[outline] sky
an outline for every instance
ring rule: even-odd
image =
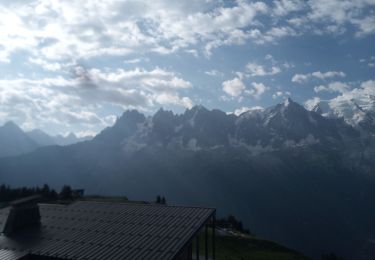
[[[195,105],[202,105],[208,108],[238,113],[254,108],[266,107],[282,102],[287,96],[304,105],[319,100],[338,100],[375,95],[375,0],[315,0],[245,1],[181,0],[177,1],[63,0],[13,0],[0,2],[0,125],[11,119],[25,130],[38,128],[50,134],[65,134],[73,132],[80,136],[95,134],[113,123],[126,109],[136,109],[149,116],[162,107],[180,114]]]

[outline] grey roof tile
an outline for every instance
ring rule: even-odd
[[[135,204],[104,202],[90,202],[80,201],[67,206],[47,204],[40,204],[40,209],[42,226],[38,232],[34,230],[26,230],[9,239],[1,233],[0,238],[0,259],[8,259],[2,257],[1,253],[13,252],[15,255],[26,249],[34,254],[72,259],[172,259],[179,251],[209,219],[216,210],[209,208],[167,206],[150,204]],[[8,210],[3,208],[0,212],[0,226],[5,222]],[[19,258],[8,258],[11,260]],[[31,240],[32,244],[28,244]]]

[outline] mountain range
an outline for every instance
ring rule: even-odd
[[[15,156],[31,152],[39,148],[44,146],[57,145],[64,146],[72,144],[83,141],[89,140],[93,137],[88,137],[78,138],[75,134],[71,133],[66,136],[59,135],[55,136],[51,136],[41,130],[37,129],[28,132],[24,132],[21,128],[12,121],[9,121],[0,127],[0,157]]]
[[[375,96],[371,95],[361,96],[361,99],[345,99],[347,98],[328,100],[330,101],[322,100],[317,100],[314,102],[309,103],[307,107],[308,109],[316,112],[326,117],[333,118],[341,118],[348,124],[356,128],[362,132],[375,134]]]
[[[113,126],[105,129],[91,140],[66,146],[46,146],[25,154],[0,159],[0,182],[15,186],[48,184],[57,188],[64,184],[85,188],[89,194],[124,195],[131,198],[149,200],[160,194],[166,197],[169,203],[210,206],[217,207],[219,215],[237,215],[253,233],[275,240],[316,258],[322,253],[334,252],[348,259],[370,259],[374,257],[375,217],[375,164],[373,160],[375,153],[375,137],[371,127],[373,122],[365,118],[354,124],[343,117],[327,116],[316,107],[309,110],[288,98],[284,103],[267,108],[245,112],[238,116],[217,110],[209,110],[202,106],[196,106],[179,115],[162,109],[147,117],[135,110],[125,111]]]

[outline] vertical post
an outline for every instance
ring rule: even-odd
[[[193,258],[193,243],[191,243],[193,242],[189,243],[188,250],[188,260],[192,260]]]
[[[208,250],[209,252],[208,247],[208,227],[206,223],[205,228],[205,260],[208,260]]]
[[[212,259],[215,260],[215,236],[216,220],[216,211],[213,216],[212,232]]]
[[[199,238],[199,233],[196,238],[196,260],[199,260],[199,245],[200,247]]]

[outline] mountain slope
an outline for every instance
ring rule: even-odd
[[[39,146],[43,146],[56,145],[56,143],[53,137],[50,136],[44,132],[38,129],[34,129],[34,130],[27,132],[26,134],[37,143],[38,143]]]
[[[73,133],[71,133],[66,136],[65,136],[60,135],[52,136],[53,142],[57,145],[65,146],[73,144],[80,142],[91,140],[94,137],[88,136],[82,137],[78,137]]]
[[[358,138],[360,134],[351,127],[340,120],[332,119],[328,119],[314,112],[308,111],[298,104],[290,99],[287,99],[283,104],[279,104],[262,111],[250,111],[241,115],[237,121],[237,129],[236,138],[239,140],[244,140],[246,144],[254,145],[259,144],[264,147],[271,146],[269,147],[291,146],[301,144],[328,143],[331,145],[338,145],[343,142],[345,138]]]
[[[350,99],[342,98],[329,101],[317,100],[314,102],[310,103],[307,107],[309,110],[314,111],[326,117],[331,118],[342,118],[345,122],[362,131],[362,134],[375,134],[375,96],[371,95],[367,95],[357,99],[354,98]]]
[[[40,146],[59,145],[64,146],[73,144],[84,141],[90,140],[93,138],[89,136],[88,136],[80,138],[73,133],[68,134],[70,135],[64,136],[61,135],[51,136],[41,130],[38,129],[34,129],[34,130],[27,132],[27,135],[36,142]]]
[[[0,157],[13,156],[22,154],[30,152],[34,150],[40,146],[26,134],[14,123],[10,121],[3,125],[0,129]]]
[[[280,245],[274,242],[253,237],[249,236],[217,236],[216,241],[216,249],[217,247],[216,255],[216,259],[223,260],[253,259],[262,260],[272,260],[276,259],[281,260],[307,260],[310,259],[297,252]],[[204,240],[202,234],[201,244],[202,252],[204,252],[204,246],[203,244]]]
[[[33,151],[41,147],[55,145],[59,145],[64,146],[88,140],[93,139],[90,137],[77,138],[73,133],[65,137],[60,135],[56,136],[51,136],[44,132],[38,129],[33,130],[28,132],[24,132],[20,127],[13,122],[9,121],[0,127],[0,158],[10,156],[16,156],[28,153]]]

